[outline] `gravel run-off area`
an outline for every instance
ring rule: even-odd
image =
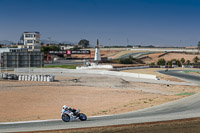
[[[56,82],[40,82],[24,81],[4,80],[0,80],[0,122],[26,121],[31,120],[58,119],[60,119],[61,108],[65,104],[74,108],[79,109],[83,112],[89,116],[116,114],[128,112],[164,103],[171,101],[199,92],[199,86],[170,85],[164,84],[155,84],[140,82],[131,82],[119,77],[114,77],[103,75],[95,75],[73,74],[56,74]],[[74,82],[74,79],[77,79],[77,82]]]

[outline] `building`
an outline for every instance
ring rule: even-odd
[[[40,38],[40,34],[41,33],[37,32],[33,31],[35,32],[24,32],[21,37],[20,40],[20,44],[23,44],[17,48],[27,48],[29,52],[30,51],[40,51],[41,43]]]
[[[73,49],[75,47],[71,45],[66,45],[64,46],[60,46],[60,50],[66,50]]]
[[[28,51],[28,49],[11,48],[1,48],[0,51],[0,57],[1,67],[6,68],[12,68],[29,67],[43,67],[44,65],[44,53],[39,51]]]

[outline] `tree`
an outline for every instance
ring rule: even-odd
[[[81,48],[76,45],[74,47],[69,50],[79,50]]]
[[[133,64],[133,62],[131,58],[121,58],[120,61],[121,64]]]
[[[130,58],[121,58],[120,61],[121,64],[133,64],[133,60],[131,56],[128,57]]]
[[[199,59],[197,56],[193,58],[194,63],[197,63]]]
[[[157,65],[165,65],[166,63],[166,61],[163,57],[161,60],[160,58],[157,62]]]
[[[190,64],[190,60],[188,60],[186,61],[188,65]]]
[[[43,46],[41,47],[41,51],[45,53],[43,54],[47,54],[49,50],[50,51],[59,51],[60,49],[60,47],[55,45],[50,45],[52,46]]]
[[[184,64],[185,63],[185,59],[183,58],[181,58],[181,63]]]
[[[82,48],[86,48],[90,46],[88,45],[90,45],[88,40],[84,39],[83,39],[81,40],[80,40],[78,44],[82,46]]]
[[[0,48],[2,48],[2,45],[0,43]]]
[[[173,65],[179,65],[177,66],[181,67],[181,61],[176,59],[172,59],[171,61]],[[176,63],[173,63],[174,62]]]
[[[149,65],[151,66],[155,66],[155,62],[151,62]]]
[[[170,59],[172,60],[168,61],[168,65],[170,66],[174,65],[178,65],[180,67],[181,65],[181,61],[180,61],[176,59]]]

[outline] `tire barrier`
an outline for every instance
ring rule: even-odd
[[[53,75],[19,75],[18,78],[19,81],[36,81],[47,82],[51,82],[55,81],[55,76]]]
[[[18,78],[19,77],[15,74],[1,73],[0,74],[0,79],[14,80],[17,80]]]
[[[55,76],[53,75],[20,75],[12,74],[4,73],[0,73],[0,79],[14,80],[25,81],[36,81],[47,82],[51,82],[55,81]]]

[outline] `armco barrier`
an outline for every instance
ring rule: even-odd
[[[78,67],[76,67],[77,70],[90,69],[100,68],[101,69],[113,69],[113,66],[111,65],[91,65],[93,66],[89,66],[85,67],[84,66]]]
[[[66,73],[64,74],[72,73],[89,74],[97,74],[104,75],[119,76],[123,76],[137,78],[152,79],[157,80],[156,75],[142,74],[133,73],[123,72],[112,71],[100,70],[82,70],[68,69],[64,69],[48,68],[35,68],[31,70],[31,72],[36,73],[58,73],[56,74]],[[27,68],[17,68],[19,69],[14,71],[17,71],[19,73],[28,73],[29,71],[29,69]],[[48,79],[44,79],[45,82]]]
[[[149,66],[140,66],[136,67],[126,67],[120,68],[116,68],[116,71],[126,70],[137,69],[142,69],[149,68]]]

